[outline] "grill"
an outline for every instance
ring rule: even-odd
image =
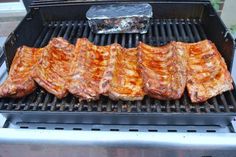
[[[236,130],[236,90],[229,91],[215,97],[203,103],[192,104],[186,92],[181,99],[174,101],[163,101],[151,98],[146,96],[142,101],[113,101],[104,96],[97,101],[88,102],[84,101],[80,102],[71,95],[61,100],[39,88],[29,96],[19,99],[12,99],[8,98],[0,99],[0,156],[28,156],[32,154],[36,156],[78,156],[112,156],[116,157],[137,156],[167,156],[219,157],[223,156],[234,157],[236,148],[235,134]],[[208,39],[214,42],[224,58],[230,71],[233,61],[235,44],[231,35],[212,7],[210,1],[204,0],[167,0],[149,1],[153,8],[153,16],[148,32],[144,34],[106,34],[97,35],[92,33],[85,18],[85,13],[91,5],[113,3],[130,3],[130,0],[102,0],[96,1],[66,0],[34,0],[28,13],[15,30],[9,36],[4,46],[4,53],[0,53],[0,71],[4,71],[0,75],[0,82],[4,81],[17,48],[23,45],[38,47],[43,47],[54,37],[62,37],[74,44],[77,38],[85,37],[97,45],[106,45],[116,42],[127,48],[136,47],[139,41],[156,46],[163,45],[171,41],[196,42],[204,39]]]
[[[195,123],[200,124],[207,124],[228,125],[228,123],[236,113],[236,96],[235,91],[228,91],[203,103],[197,104],[192,104],[188,96],[186,90],[181,100],[163,101],[151,98],[147,96],[141,101],[113,101],[106,97],[102,97],[97,101],[88,102],[84,101],[80,102],[74,97],[70,95],[61,100],[41,89],[37,89],[34,93],[26,97],[19,99],[0,99],[0,111],[7,116],[14,117],[16,123],[19,121],[18,114],[21,113],[21,120],[29,122],[61,122],[62,119],[58,116],[65,117],[62,122],[84,122],[84,120],[89,123],[100,122],[98,123],[119,124],[191,124]],[[22,41],[24,44],[29,43],[35,47],[42,47],[46,45],[52,37],[62,37],[74,44],[77,38],[85,37],[97,45],[106,45],[116,42],[128,48],[137,46],[138,42],[142,41],[151,45],[159,46],[163,45],[171,41],[196,42],[207,38],[207,33],[205,32],[202,19],[198,17],[193,18],[189,17],[185,18],[155,18],[151,20],[150,27],[147,34],[104,34],[100,35],[92,33],[86,20],[52,20],[50,17],[42,23],[43,27],[39,29],[36,37],[33,43],[29,41],[26,42]],[[8,40],[6,44],[6,49],[13,52],[12,48],[8,48],[9,43],[11,47],[20,45],[22,38],[15,32]],[[38,7],[30,12],[32,13],[26,16],[25,20],[35,26],[34,20],[38,18],[37,11]],[[14,54],[8,52],[6,55],[9,67]],[[17,43],[17,37],[21,41]],[[227,62],[230,68],[231,62]],[[43,114],[45,118],[40,117]],[[160,120],[154,120],[158,117]],[[47,8],[41,7],[42,10]],[[164,119],[163,115],[167,116]],[[117,119],[114,121],[110,119]],[[18,28],[23,25],[22,23]],[[1,78],[5,78],[3,75]],[[124,118],[126,115],[126,121]]]
[[[141,101],[113,101],[106,97],[102,97],[97,101],[88,102],[84,101],[80,102],[74,97],[70,95],[61,100],[41,89],[37,89],[34,93],[26,97],[19,99],[0,99],[0,110],[3,114],[17,120],[14,122],[19,122],[19,113],[21,113],[20,120],[31,122],[61,122],[63,116],[63,122],[95,123],[118,124],[191,124],[195,123],[203,125],[207,124],[228,125],[236,113],[236,94],[235,90],[226,92],[203,103],[197,104],[192,104],[188,96],[186,90],[181,100],[169,101],[163,101],[151,98],[147,96]],[[14,55],[14,51],[12,47],[16,48],[23,44],[28,44],[35,47],[42,47],[46,45],[52,37],[62,37],[74,44],[77,38],[85,37],[97,45],[106,45],[116,42],[128,48],[137,46],[138,42],[142,41],[151,45],[160,46],[172,41],[195,42],[205,39],[211,36],[211,31],[204,26],[204,18],[196,16],[196,8],[194,13],[190,13],[189,17],[182,18],[177,15],[169,15],[170,18],[156,17],[154,12],[154,17],[151,22],[148,32],[145,34],[96,34],[92,33],[86,20],[82,19],[77,20],[73,19],[67,21],[68,17],[63,17],[57,18],[53,17],[56,11],[51,13],[47,20],[43,21],[38,33],[33,32],[34,39],[25,41],[16,38],[22,38],[23,32],[14,32],[8,40],[5,47],[6,47],[7,66],[9,67],[11,61]],[[40,19],[38,11],[42,10],[41,16],[48,14],[51,2],[46,3],[40,1],[38,7],[34,5],[30,13],[25,17],[24,21],[27,25],[22,22],[18,27],[19,30],[22,26],[36,27],[36,20]],[[60,8],[61,3],[66,6],[73,2],[57,2],[59,6],[52,5],[56,9]],[[224,41],[229,43],[228,34],[221,31],[221,36],[224,36]],[[228,61],[226,60],[230,58],[228,54],[223,54],[229,67],[230,69],[232,60]],[[218,48],[221,50],[225,49],[222,42],[215,38],[212,39],[221,44]],[[49,4],[46,7],[40,6],[40,4]],[[199,4],[198,12],[202,10]],[[205,16],[203,11],[201,16]],[[166,8],[162,8],[160,12]],[[2,75],[2,79],[6,77]],[[86,7],[90,6],[87,3]],[[176,18],[171,17],[176,16]]]

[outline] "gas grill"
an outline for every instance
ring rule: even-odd
[[[158,156],[198,156],[202,157],[229,156],[234,156],[236,152],[236,90],[229,91],[215,97],[203,103],[192,104],[186,92],[180,100],[166,101],[154,99],[147,96],[141,101],[113,101],[104,96],[97,101],[85,102],[79,102],[72,94],[61,100],[39,88],[34,93],[26,97],[18,99],[0,98],[0,111],[3,121],[0,130],[0,156],[27,156],[30,152],[33,156],[46,155],[51,156],[60,152],[65,156],[71,153],[80,156],[149,156],[158,154]],[[196,42],[204,39],[208,39],[214,42],[224,58],[231,71],[234,54],[234,40],[216,13],[209,1],[204,0],[198,1],[149,1],[153,8],[153,19],[151,19],[149,30],[146,34],[96,34],[92,33],[85,18],[85,13],[91,5],[113,3],[131,3],[127,0],[117,1],[81,1],[77,0],[65,1],[42,0],[32,2],[30,11],[16,29],[9,36],[5,44],[4,53],[1,57],[2,73],[0,79],[4,82],[16,50],[20,46],[24,45],[36,47],[44,47],[52,37],[62,37],[74,44],[77,38],[85,37],[97,45],[106,45],[116,42],[127,48],[134,47],[141,41],[151,45],[158,46],[163,45],[171,41]],[[19,150],[24,152],[19,155]]]

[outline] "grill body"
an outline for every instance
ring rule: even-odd
[[[236,144],[235,136],[236,98],[236,90],[229,91],[211,99],[204,103],[192,104],[186,92],[180,100],[172,101],[162,101],[146,97],[141,101],[113,101],[105,97],[93,102],[79,102],[71,95],[61,100],[41,89],[37,89],[32,95],[19,99],[0,99],[0,112],[4,120],[0,129],[0,145],[2,149],[1,154],[11,150],[13,157],[17,150],[28,150],[22,156],[32,152],[37,156],[42,156],[39,146],[48,155],[55,155],[54,150],[66,152],[71,150],[74,155],[79,152],[80,156],[127,156],[133,155],[138,156],[149,156],[157,154],[161,156],[200,156],[234,156]],[[1,62],[4,73],[0,76],[1,83],[5,79],[16,50],[20,46],[24,45],[36,47],[44,47],[52,37],[62,37],[74,44],[77,38],[86,37],[96,45],[106,45],[116,42],[127,48],[137,46],[139,41],[156,46],[163,45],[171,41],[196,42],[204,39],[208,39],[214,42],[224,58],[231,71],[234,54],[234,40],[213,8],[209,1],[149,1],[153,8],[153,17],[147,34],[105,34],[97,35],[92,33],[85,18],[85,13],[91,5],[113,3],[132,3],[128,0],[116,1],[80,1],[76,0],[70,1],[48,1],[34,1],[29,12],[16,29],[8,38],[4,47],[5,54],[1,56]],[[28,134],[28,136],[21,138],[22,136]]]
[[[224,25],[212,7],[209,2],[190,2],[186,3],[182,2],[150,2],[153,8],[153,13],[154,17],[151,21],[150,28],[146,34],[96,34],[92,33],[85,18],[85,14],[90,5],[107,3],[106,1],[96,2],[57,2],[47,1],[45,2],[33,2],[31,10],[13,33],[9,37],[5,45],[5,51],[7,68],[9,68],[17,48],[22,45],[37,47],[44,47],[52,37],[63,37],[74,44],[77,38],[86,37],[95,44],[100,45],[106,45],[116,42],[125,47],[135,47],[140,40],[151,45],[158,46],[163,45],[171,41],[196,42],[207,38],[211,40],[215,43],[225,59],[230,70],[231,68],[234,51],[234,45],[232,37],[227,31]],[[205,125],[209,124],[224,125],[228,125],[236,113],[236,97],[235,90],[227,92],[215,97],[204,103],[196,104],[192,104],[189,99],[186,92],[180,100],[172,101],[160,101],[146,96],[144,100],[131,102],[127,101],[113,101],[103,96],[99,101],[89,102],[78,102],[74,97],[70,95],[64,99],[60,100],[45,91],[39,89],[29,96],[17,100],[11,99],[0,99],[0,111],[6,116],[16,121],[39,122],[88,123],[119,124],[179,124],[188,125],[195,124]],[[4,73],[1,78],[4,79],[4,75],[8,73]],[[122,3],[130,3],[127,0]],[[174,9],[175,12],[169,11]]]

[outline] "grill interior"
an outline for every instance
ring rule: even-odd
[[[163,101],[151,98],[146,96],[142,101],[113,101],[106,97],[102,97],[97,101],[88,102],[84,101],[80,102],[74,97],[70,95],[61,100],[57,99],[57,98],[41,89],[37,89],[34,93],[26,97],[19,99],[0,99],[0,110],[5,111],[51,111],[86,112],[123,112],[127,113],[138,112],[144,113],[148,112],[159,113],[223,113],[236,112],[236,96],[235,91],[228,91],[205,102],[200,104],[192,104],[186,92],[180,100],[172,101]],[[52,37],[62,37],[74,44],[77,38],[86,37],[95,44],[100,45],[107,45],[116,42],[125,47],[133,47],[137,46],[138,42],[142,41],[151,45],[160,46],[172,41],[196,42],[207,38],[199,19],[152,19],[150,27],[147,34],[106,34],[98,35],[91,32],[87,22],[85,21],[52,21],[45,23],[41,32],[34,43],[33,47],[42,47],[46,45]],[[1,79],[5,78],[6,72],[5,72]]]

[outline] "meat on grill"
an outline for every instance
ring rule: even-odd
[[[0,86],[0,97],[8,97],[17,98],[25,96],[31,93],[36,89],[36,85],[34,81],[31,76],[33,69],[38,62],[39,58],[40,58],[42,49],[32,48],[30,48],[26,46],[21,46],[23,47],[18,48],[14,58],[11,65],[10,71],[8,77],[4,83]]]
[[[43,54],[40,60],[38,65],[35,68],[33,75],[33,79],[42,87],[50,93],[54,95],[59,98],[62,98],[66,96],[68,92],[66,88],[66,84],[68,75],[70,71],[69,69],[70,67],[71,61],[73,57],[73,52],[74,46],[62,38],[53,38],[49,43],[43,50]]]
[[[185,45],[181,43],[177,42],[173,42],[164,46],[158,47],[154,47],[147,45],[143,43],[140,43],[139,48],[139,55],[138,53],[140,67],[141,69],[141,74],[143,78],[144,84],[144,89],[147,94],[152,97],[163,100],[179,99],[182,95],[184,91],[186,85],[187,73],[187,49]]]
[[[231,90],[233,89],[232,82],[233,82],[224,60],[221,56],[216,47],[213,43],[207,40],[205,40],[197,43],[191,44],[189,46],[188,70],[187,85],[188,92],[192,102],[202,102],[225,91]]]
[[[143,86],[143,82],[141,77],[140,74],[137,62],[137,55],[138,49],[136,48],[129,48],[131,49],[122,48],[122,51],[118,51],[117,58],[115,63],[115,67],[113,73],[112,79],[110,83],[109,93],[109,97],[114,100],[142,100],[144,95]]]
[[[172,42],[164,46],[159,47],[155,47],[140,43],[138,48],[123,49],[119,44],[114,44],[106,46],[97,46],[93,44],[86,38],[78,39],[75,47],[62,38],[53,38],[46,47],[37,49],[24,46],[18,49],[12,63],[8,78],[0,87],[0,97],[11,97],[15,98],[22,97],[29,94],[35,90],[36,86],[35,82],[52,94],[59,98],[63,98],[70,92],[81,100],[97,100],[101,94],[108,96],[112,99],[117,100],[141,100],[145,94],[158,99],[165,100],[172,100],[179,99],[182,95],[186,85],[192,102],[202,102],[223,92],[233,89],[232,80],[224,60],[213,43],[207,40],[190,44],[178,42]]]
[[[119,45],[115,44],[108,46],[97,46],[92,43],[86,38],[82,38],[77,40],[75,51],[75,57],[72,62],[71,65],[70,78],[68,84],[68,88],[69,92],[78,97],[82,100],[95,100],[99,98],[100,94],[107,94],[109,87],[109,82],[112,77],[112,72],[114,68],[114,63],[116,59],[116,53],[121,49]]]

